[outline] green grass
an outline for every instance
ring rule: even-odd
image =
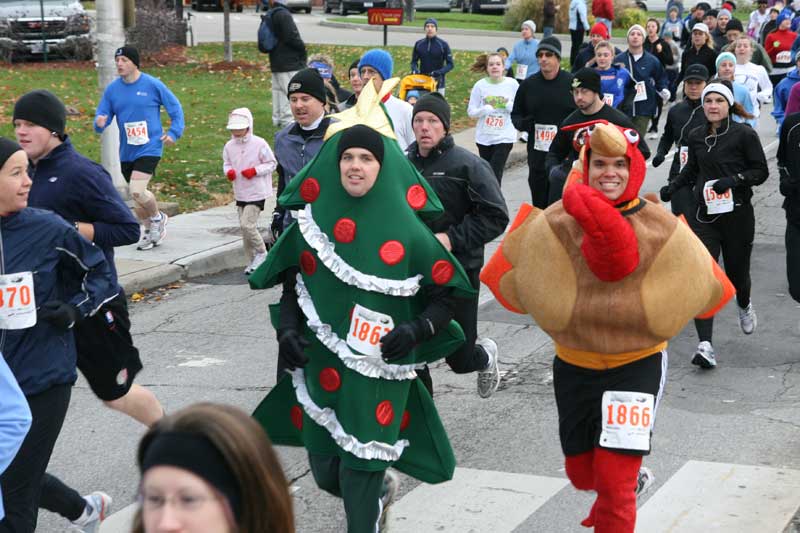
[[[248,106],[254,115],[255,133],[263,137],[272,145],[276,131],[271,121],[271,77],[268,70],[251,69],[253,62],[263,67],[268,64],[267,56],[258,53],[254,43],[234,43],[234,59],[243,68],[226,71],[214,71],[211,66],[222,60],[222,44],[206,44],[186,50],[191,63],[159,67],[144,65],[143,71],[162,79],[181,101],[184,109],[186,125],[184,135],[174,147],[165,147],[164,156],[152,183],[161,200],[177,201],[182,211],[193,211],[223,204],[232,198],[230,184],[222,174],[221,151],[229,136],[225,127],[228,113],[236,107]],[[100,142],[91,125],[100,94],[97,89],[97,75],[92,63],[60,63],[39,64],[2,65],[0,76],[0,135],[13,138],[13,127],[10,119],[15,99],[31,89],[46,88],[58,96],[77,113],[68,117],[67,130],[77,149],[94,160],[100,160]],[[474,125],[465,113],[471,87],[482,76],[468,72],[477,52],[454,51],[455,72],[448,75],[447,98],[452,107],[452,129],[456,131]],[[336,62],[336,77],[347,87],[347,66],[365,52],[366,47],[322,45],[310,45],[309,53],[327,53]],[[395,60],[396,76],[409,74],[410,47],[388,47]],[[168,117],[163,115],[163,123],[168,124]]]
[[[81,3],[86,10],[94,10],[95,8],[95,1],[83,0],[81,2]]]
[[[431,13],[430,15],[436,18],[440,29],[445,30],[449,28],[468,29],[475,29],[495,31],[505,31],[502,26],[503,16],[482,14],[470,14],[453,11],[448,13]],[[341,22],[367,25],[367,20],[366,15],[354,15],[352,16],[327,18],[333,22]],[[404,22],[404,26],[418,27],[421,35],[424,33],[422,26],[427,14],[418,12],[414,22],[408,23]]]

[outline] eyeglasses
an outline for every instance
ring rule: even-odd
[[[174,494],[168,497],[162,494],[153,492],[142,492],[139,496],[139,502],[143,510],[152,512],[155,511],[161,511],[168,502],[177,511],[185,513],[200,510],[208,501],[219,500],[219,496],[211,496],[198,494],[184,493]]]
[[[551,58],[549,57],[553,57],[556,55],[552,52],[548,51],[540,51],[542,52],[538,52],[536,55],[537,58],[542,57]]]

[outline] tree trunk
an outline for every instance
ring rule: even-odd
[[[230,31],[230,0],[224,0],[224,62],[233,62],[233,55]]]

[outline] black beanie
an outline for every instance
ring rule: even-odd
[[[306,68],[297,72],[291,79],[288,85],[287,95],[290,96],[295,93],[305,93],[315,98],[324,104],[327,103],[325,87],[323,79],[317,70],[312,68]]]
[[[348,69],[348,77],[349,75],[349,74],[352,69],[356,69],[359,70],[359,65],[360,59],[355,59],[351,64]]]
[[[436,92],[432,92],[425,95],[418,99],[413,108],[412,118],[421,111],[431,112],[439,118],[443,124],[446,132],[449,132],[451,119],[451,113],[450,106],[442,95]]]
[[[66,109],[62,102],[52,93],[46,90],[41,89],[28,92],[19,98],[15,104],[13,114],[13,120],[21,119],[45,128],[55,133],[61,138],[63,138],[66,124]]]
[[[140,58],[138,50],[134,47],[130,45],[124,45],[116,50],[114,54],[114,58],[121,56],[126,57],[135,64],[138,69],[140,66]]]
[[[585,67],[578,70],[574,75],[571,85],[572,89],[583,88],[590,90],[598,94],[602,94],[601,81],[598,72],[590,68]]]
[[[558,38],[551,36],[544,38],[538,44],[537,52],[542,50],[549,51],[553,53],[560,58],[562,57],[562,49],[560,40]]]
[[[10,157],[15,153],[23,149],[18,144],[11,140],[1,137],[0,138],[0,168],[2,168]]]
[[[375,130],[365,125],[358,124],[345,130],[339,140],[338,145],[338,158],[341,159],[343,152],[348,149],[353,147],[364,148],[373,154],[380,164],[382,164],[384,153],[384,148],[382,136]]]

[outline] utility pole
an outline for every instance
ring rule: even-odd
[[[96,3],[97,28],[96,32],[97,44],[98,83],[100,94],[117,77],[114,53],[116,49],[124,44],[123,9],[123,0],[103,0]],[[101,164],[111,175],[115,186],[126,199],[128,196],[128,189],[120,170],[119,153],[119,133],[116,118],[107,127],[101,137]]]

